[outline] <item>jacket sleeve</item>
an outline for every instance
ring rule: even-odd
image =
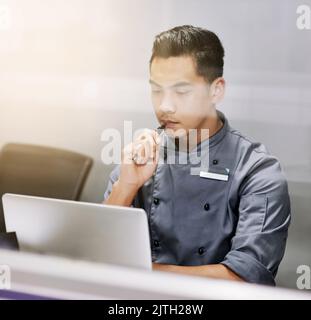
[[[120,167],[118,164],[112,171],[109,176],[108,183],[106,190],[104,194],[104,198],[103,201],[105,201],[108,197],[110,194],[112,190],[113,184],[118,180],[120,172]]]
[[[265,154],[254,164],[241,184],[239,195],[240,199],[239,206],[239,217],[235,235],[232,239],[231,245],[231,249],[221,263],[225,265],[236,273],[242,278],[248,282],[262,284],[275,285],[274,279],[285,251],[288,229],[291,220],[290,205],[290,201],[287,182],[282,172],[279,162],[275,157]]]

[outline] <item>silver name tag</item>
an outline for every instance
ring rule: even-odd
[[[229,175],[229,169],[226,168],[223,172],[223,173],[218,172],[204,171],[200,171],[200,177],[209,179],[225,181],[228,181]]]

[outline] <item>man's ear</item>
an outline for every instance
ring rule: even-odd
[[[225,87],[226,83],[224,78],[223,77],[219,77],[212,82],[211,86],[212,102],[213,104],[217,104],[223,100],[225,92]]]

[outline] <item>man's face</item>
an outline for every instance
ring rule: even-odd
[[[155,58],[152,63],[150,70],[150,80],[153,106],[157,117],[160,124],[165,126],[165,129],[176,136],[183,136],[177,130],[188,133],[190,129],[199,129],[204,128],[209,115],[214,107],[213,97],[211,93],[210,86],[202,76],[197,75],[195,64],[191,56],[179,56],[181,57]]]

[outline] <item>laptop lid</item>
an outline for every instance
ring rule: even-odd
[[[148,269],[152,269],[152,264],[149,233],[147,215],[145,211],[140,209],[72,201],[10,194],[6,194],[2,197],[6,224],[8,232],[16,232],[20,250],[47,254],[51,254],[86,260]]]

